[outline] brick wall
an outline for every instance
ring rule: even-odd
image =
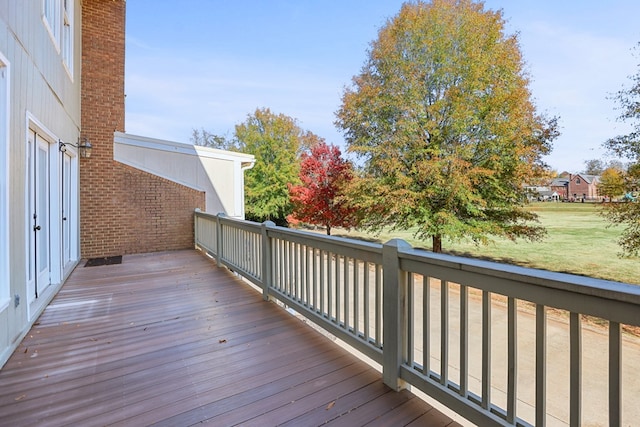
[[[573,175],[570,182],[569,187],[570,198],[579,199],[594,199],[598,197],[597,190],[597,186],[595,182],[588,183],[584,178],[579,175]]]
[[[89,139],[93,146],[91,158],[80,158],[80,197],[81,251],[82,257],[87,258],[193,247],[193,211],[196,207],[204,208],[205,194],[153,175],[121,164],[113,160],[114,131],[124,132],[125,110],[124,76],[125,68],[125,0],[84,0],[82,6],[82,52],[81,137]]]
[[[120,163],[116,163],[116,173],[119,186],[125,190],[116,194],[116,205],[127,207],[120,211],[120,220],[124,232],[113,236],[122,253],[139,253],[190,248],[194,248],[194,217],[193,212],[196,207],[205,210],[205,193],[175,183],[171,181]]]

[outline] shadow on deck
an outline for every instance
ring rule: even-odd
[[[220,426],[240,424],[266,426],[285,424],[296,426],[330,425],[433,426],[458,426],[453,421],[407,391],[396,393],[383,384],[380,373],[276,305],[262,301],[261,296],[246,284],[196,251],[183,251],[125,256],[122,264],[76,269],[62,289],[0,372],[0,425],[156,425],[185,426],[207,421]]]

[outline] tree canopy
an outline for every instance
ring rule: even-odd
[[[318,142],[319,138],[313,134],[302,130],[295,119],[285,115],[272,113],[268,108],[256,109],[252,115],[248,115],[246,121],[235,127],[235,144],[239,151],[255,155],[256,161],[254,167],[246,172],[245,179],[245,211],[248,219],[259,221],[271,220],[280,225],[286,224],[286,216],[292,212],[292,206],[289,196],[289,184],[299,184],[299,157],[305,149]]]
[[[637,73],[630,77],[632,83],[631,87],[624,88],[617,93],[614,98],[622,111],[619,117],[620,121],[631,123],[633,127],[630,133],[612,138],[604,143],[605,147],[617,155],[632,160],[626,172],[625,189],[631,195],[640,191],[640,64]],[[605,206],[604,215],[612,224],[619,224],[625,227],[619,242],[621,246],[623,255],[638,255],[640,251],[640,201],[638,196],[631,196],[626,199],[627,203],[611,203]],[[636,48],[640,49],[640,42]]]
[[[486,242],[489,235],[538,239],[545,231],[531,222],[536,216],[524,209],[526,194],[523,184],[543,173],[542,156],[550,151],[552,140],[557,136],[556,121],[538,114],[531,98],[528,78],[516,36],[504,34],[504,21],[501,13],[484,9],[483,3],[469,0],[434,0],[430,2],[405,3],[397,16],[392,18],[380,29],[377,40],[372,41],[364,67],[344,92],[336,123],[344,132],[349,149],[363,160],[363,175],[355,179],[351,196],[364,215],[362,225],[374,231],[389,226],[400,229],[415,229],[418,238],[432,238],[434,251],[440,251],[442,238],[456,239],[468,237],[477,242]]]
[[[625,175],[623,171],[619,169],[610,167],[602,171],[597,187],[599,195],[613,199],[624,194],[625,192]]]
[[[322,142],[312,147],[309,154],[303,153],[301,157],[300,176],[301,185],[290,185],[290,194],[293,205],[293,213],[289,222],[298,221],[325,227],[326,234],[330,236],[332,227],[344,227],[349,228],[355,225],[354,208],[350,207],[344,197],[343,190],[353,177],[353,169],[351,163],[341,157],[341,152],[338,147]]]
[[[214,134],[204,129],[192,129],[192,135],[190,139],[193,145],[202,146],[218,149],[234,151],[238,151],[233,139],[230,139],[224,136],[220,135]]]

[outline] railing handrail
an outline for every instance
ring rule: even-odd
[[[402,258],[447,268],[530,284],[550,289],[554,289],[616,301],[640,305],[640,286],[627,283],[565,273],[514,265],[447,254],[437,253],[415,248],[398,251]],[[335,236],[326,235],[302,230],[296,230],[278,226],[268,228],[269,235],[275,237],[288,237],[293,241],[299,242],[312,241],[317,244],[335,249],[335,246],[356,250],[362,249],[369,253],[382,254],[382,244]],[[220,221],[241,229],[259,231],[261,225],[258,223],[222,216]],[[214,219],[219,216],[209,213],[197,211],[197,215]]]
[[[627,283],[571,274],[508,264],[485,260],[464,257],[447,254],[440,254],[414,248],[399,252],[403,258],[414,260],[428,261],[429,264],[501,278],[519,282],[527,283],[547,288],[573,292],[580,294],[594,296],[622,302],[628,302],[640,305],[640,286]]]
[[[219,264],[228,266],[262,288],[265,299],[277,298],[381,364],[385,383],[395,389],[402,388],[405,381],[426,392],[469,419],[482,425],[528,425],[516,415],[517,391],[517,300],[535,304],[535,373],[536,383],[535,423],[544,426],[546,414],[546,311],[549,307],[568,311],[570,343],[570,425],[579,425],[581,421],[581,315],[596,316],[609,322],[608,355],[609,423],[616,426],[621,417],[621,325],[640,326],[640,286],[624,283],[431,252],[413,248],[407,242],[397,239],[381,244],[279,227],[269,222],[261,224],[196,211],[196,246],[215,256]],[[506,297],[508,333],[508,375],[507,404],[505,408],[496,407],[491,401],[491,310],[493,293]],[[482,293],[482,396],[472,393],[467,386],[469,350],[468,287]],[[451,357],[448,350],[448,296],[451,284],[458,284],[460,317],[458,325],[460,337],[460,384],[454,383],[447,372]],[[433,351],[428,346],[430,321],[424,311],[430,308],[429,296],[432,277],[441,297],[440,372],[432,371],[428,361]],[[414,312],[422,309],[423,349],[424,366],[414,355]],[[413,293],[416,286],[414,275],[422,276],[423,308],[416,308]]]

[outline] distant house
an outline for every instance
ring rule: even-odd
[[[529,201],[559,201],[561,198],[561,194],[554,190],[549,186],[525,186],[526,192],[527,190]]]
[[[597,187],[599,181],[599,177],[595,175],[579,174],[569,176],[569,200],[593,201],[599,199]]]
[[[555,192],[559,194],[560,199],[567,200],[569,199],[569,193],[568,189],[569,177],[559,177],[552,180],[550,184],[550,189]]]
[[[595,175],[589,175],[579,173],[581,174],[564,174],[557,178],[553,179],[549,185],[550,189],[558,194],[560,199],[571,201],[590,201],[599,200],[597,188],[599,181],[599,177]]]

